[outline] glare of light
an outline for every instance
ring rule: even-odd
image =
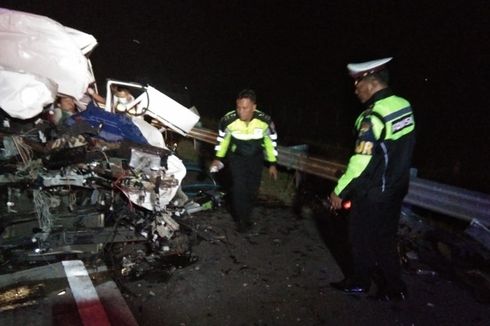
[[[25,59],[29,59],[33,56],[28,52],[24,51],[19,51],[18,53],[20,57],[21,57]]]
[[[29,86],[22,88],[21,95],[21,102],[26,106],[31,106],[38,101],[39,98],[38,91],[35,87],[27,87]]]
[[[349,210],[351,208],[352,204],[353,203],[349,200],[345,201],[342,204],[342,208],[346,210]]]

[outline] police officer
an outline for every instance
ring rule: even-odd
[[[373,279],[377,285],[377,292],[372,298],[385,301],[397,301],[405,299],[407,293],[405,285],[401,278],[401,270],[396,243],[396,238],[401,209],[402,201],[408,190],[410,165],[415,142],[415,123],[411,106],[408,101],[395,95],[388,85],[389,78],[386,64],[393,58],[387,58],[368,62],[348,64],[347,68],[354,81],[355,93],[366,108],[355,121],[357,136],[354,153],[351,157],[347,167],[330,196],[331,205],[334,210],[340,209],[343,201],[349,199],[352,203],[349,224],[349,239],[352,251],[352,271],[343,281],[330,283],[333,287],[347,293],[361,293],[368,292]]]
[[[227,113],[220,121],[216,148],[215,159],[211,164],[211,171],[219,170],[223,165],[222,161],[228,153],[228,157],[232,178],[232,214],[238,225],[239,231],[246,231],[251,225],[250,217],[255,199],[260,185],[264,161],[264,156],[269,165],[269,174],[273,179],[277,179],[276,161],[277,153],[276,147],[277,135],[275,128],[270,116],[256,109],[256,93],[250,89],[244,89],[238,95],[236,101],[236,110]]]

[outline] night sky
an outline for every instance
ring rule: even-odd
[[[234,107],[234,100],[238,90],[248,87],[255,89],[259,99],[259,108],[273,116],[284,145],[304,143],[328,143],[351,147],[353,142],[352,125],[361,108],[353,92],[353,85],[346,72],[346,64],[393,56],[390,66],[392,85],[396,93],[411,101],[416,115],[418,139],[414,163],[422,177],[490,193],[489,150],[490,68],[490,4],[486,1],[318,1],[225,1],[221,0],[195,1],[16,1],[1,1],[3,7],[47,16],[65,25],[94,35],[99,43],[91,57],[99,87],[103,87],[106,78],[149,83],[179,100],[186,106],[196,105],[204,118],[215,119]]]

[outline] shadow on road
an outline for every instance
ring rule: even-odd
[[[350,245],[348,239],[348,214],[345,212],[333,212],[329,209],[328,204],[322,197],[326,198],[326,195],[322,196],[315,192],[299,188],[294,205],[294,209],[298,216],[305,218],[313,218],[317,229],[322,240],[332,255],[344,275],[350,275],[352,271],[352,267]]]

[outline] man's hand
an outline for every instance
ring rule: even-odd
[[[278,175],[277,169],[275,165],[271,165],[268,170],[269,174],[269,175],[273,180],[277,180],[277,173]]]
[[[211,173],[215,173],[217,172],[224,167],[224,165],[220,160],[214,159],[216,160],[213,160],[210,166],[209,170]]]
[[[96,92],[94,88],[90,87],[87,90],[87,92],[94,101],[100,104],[105,104],[105,98],[100,95]]]
[[[342,199],[333,192],[332,191],[329,198],[331,206],[331,207],[333,210],[337,210],[341,209],[342,205]]]

